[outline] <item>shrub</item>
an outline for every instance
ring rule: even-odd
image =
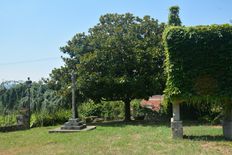
[[[124,113],[122,112],[124,111],[123,106],[123,102],[119,101],[103,101],[100,103],[94,103],[94,102],[90,100],[89,102],[82,103],[78,108],[80,117],[84,119],[91,116],[95,116],[104,118],[106,120],[112,120],[119,119],[123,118]]]
[[[101,117],[101,113],[102,109],[101,110],[101,105],[100,103],[96,104],[92,101],[87,102],[83,103],[79,106],[78,107],[79,117],[84,118],[90,116],[96,116]]]
[[[31,119],[31,127],[48,126],[60,124],[62,124],[69,120],[69,119],[71,116],[71,110],[64,110],[60,109],[60,110],[55,111],[57,112],[51,113],[46,112],[36,113],[32,114]]]
[[[0,118],[0,126],[7,126],[16,124],[16,114],[10,114],[8,115],[1,115]]]

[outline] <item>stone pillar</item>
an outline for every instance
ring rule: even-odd
[[[29,117],[28,118],[29,114],[28,116],[29,111],[28,113],[28,108],[23,108],[19,110],[20,114],[16,116],[17,124],[19,126],[23,126],[24,129],[29,129],[30,128]]]
[[[180,121],[180,103],[176,102],[174,102],[173,105],[173,117],[171,119],[171,123],[172,135],[173,139],[179,138],[183,138],[183,130],[182,121]]]
[[[227,111],[225,118],[223,122],[223,134],[225,138],[225,139],[230,140],[232,140],[232,111],[231,109],[228,113]]]
[[[73,71],[71,76],[72,84],[72,118],[74,119],[78,118],[78,114],[75,98],[76,98],[75,93],[76,86],[75,85],[76,81],[76,77],[74,72]]]
[[[28,91],[28,102],[26,106],[26,108],[27,108],[24,116],[26,121],[27,121],[26,128],[30,129],[30,121],[31,113],[30,106],[31,100],[30,102],[31,94],[30,90],[32,83],[32,82],[28,76],[28,81],[27,79],[26,84]]]

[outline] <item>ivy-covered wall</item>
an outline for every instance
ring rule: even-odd
[[[166,66],[167,80],[165,92],[166,97],[172,100],[175,100],[191,102],[214,102],[221,103],[230,102],[232,99],[232,25],[212,25],[210,26],[182,27],[168,27],[165,31],[163,36],[165,47],[165,53],[166,57],[165,64]]]

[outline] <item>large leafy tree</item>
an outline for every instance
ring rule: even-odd
[[[89,35],[84,37],[86,42],[73,42],[65,48],[70,49],[70,56],[77,58],[75,63],[78,64],[78,86],[81,92],[87,97],[97,101],[104,100],[122,100],[125,104],[125,119],[126,121],[130,120],[130,101],[137,98],[145,98],[157,93],[162,93],[164,85],[163,68],[163,48],[161,38],[165,25],[163,24],[159,24],[158,21],[146,16],[142,18],[136,17],[129,13],[121,15],[115,14],[107,14],[100,17],[100,23],[89,30]]]
[[[68,41],[66,46],[60,48],[61,52],[62,52],[66,55],[62,57],[62,58],[65,64],[65,65],[59,68],[57,68],[53,69],[50,75],[50,79],[48,81],[48,85],[52,90],[56,90],[57,91],[59,95],[63,96],[67,103],[66,107],[69,107],[71,104],[71,74],[73,71],[77,72],[77,70],[76,65],[80,63],[80,56],[92,51],[92,46],[91,48],[89,36],[85,35],[85,33],[77,33],[72,39]],[[81,102],[85,100],[85,98],[80,92],[78,88],[76,96],[76,100],[77,102]]]

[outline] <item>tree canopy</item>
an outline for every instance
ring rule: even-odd
[[[66,64],[62,67],[52,71],[50,83],[56,89],[62,92],[69,92],[68,87],[70,84],[70,76],[71,70],[75,70],[77,74],[77,83],[79,96],[91,99],[97,102],[104,100],[121,100],[125,102],[126,119],[130,120],[130,100],[137,98],[145,98],[156,93],[161,93],[164,88],[163,63],[164,57],[162,41],[162,33],[166,25],[148,16],[141,18],[135,16],[129,13],[125,14],[107,14],[100,17],[99,23],[92,28],[90,28],[88,34],[82,33],[78,33],[68,42],[66,46],[61,47],[61,51],[67,56],[62,58]]]
[[[181,21],[179,15],[179,6],[173,6],[169,8],[169,12],[170,10],[168,20],[168,25],[175,26],[181,26]]]
[[[130,101],[137,98],[146,98],[156,93],[161,94],[164,87],[163,68],[163,48],[161,39],[165,24],[159,24],[158,21],[146,16],[142,18],[136,17],[129,13],[124,15],[114,14],[107,14],[100,17],[100,23],[89,30],[89,43],[91,46],[91,52],[89,52],[80,57],[80,64],[78,64],[78,87],[85,96],[94,100],[122,100],[125,104],[125,120],[130,120]]]

